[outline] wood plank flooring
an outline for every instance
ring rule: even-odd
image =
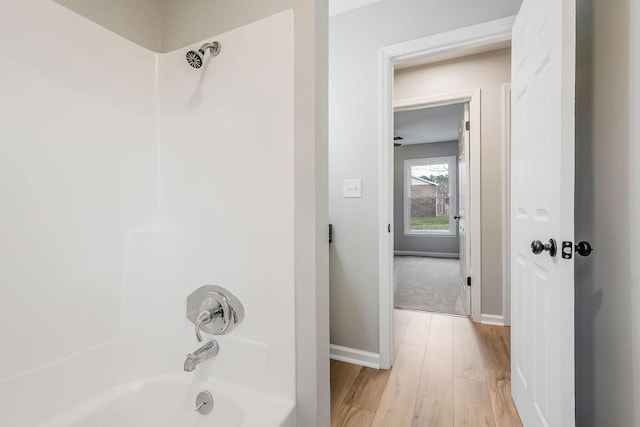
[[[392,370],[377,370],[331,360],[331,411],[332,427],[432,427],[465,426],[516,427],[522,425],[510,395],[510,328],[475,324],[466,318],[413,311],[396,310],[395,335],[396,361]]]

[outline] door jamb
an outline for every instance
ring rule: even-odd
[[[393,235],[387,230],[393,222],[393,194],[392,183],[393,161],[392,144],[388,143],[393,140],[393,91],[394,65],[423,58],[441,55],[446,53],[459,52],[495,43],[511,40],[511,31],[515,17],[512,16],[418,39],[384,47],[379,52],[379,180],[379,287],[379,352],[380,368],[387,369],[392,366],[394,357],[393,350],[393,287],[392,283]],[[476,304],[480,310],[478,297]]]
[[[503,163],[504,164],[502,181],[503,185],[503,273],[503,300],[502,309],[504,326],[511,325],[511,252],[510,248],[511,214],[511,117],[511,83],[504,83],[501,88],[502,92],[502,124],[504,155]]]
[[[629,218],[631,234],[631,242],[637,242],[640,238],[640,226],[637,219],[640,215],[640,146],[636,143],[630,143],[629,169],[631,173],[630,186],[630,213]],[[637,76],[640,71],[640,4],[631,1],[630,8],[631,37],[630,56],[630,76]],[[640,82],[634,78],[630,78],[629,117],[638,117],[640,113]],[[640,304],[640,265],[635,263],[631,267],[631,274],[632,304]],[[637,310],[633,310],[633,350],[635,355],[640,354],[640,315]],[[636,120],[631,120],[629,141],[640,141],[640,123]],[[640,419],[640,393],[635,393],[635,413],[636,419]],[[634,369],[634,384],[640,384],[640,369]],[[640,362],[636,355],[634,367],[640,367]],[[629,251],[634,250],[630,246]]]
[[[481,122],[481,89],[477,88],[458,92],[433,96],[413,98],[394,102],[394,111],[404,111],[465,103],[469,103],[469,118],[472,128],[470,135],[468,159],[470,187],[469,191],[471,203],[469,209],[470,222],[469,227],[471,231],[469,235],[472,242],[481,242],[481,206],[480,202],[481,180],[480,172]],[[471,317],[477,322],[481,321],[481,309],[480,305],[481,297],[481,244],[472,245],[471,252],[472,267],[470,271],[473,285],[471,289]]]

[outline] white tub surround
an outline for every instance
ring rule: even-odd
[[[204,427],[228,426],[241,427],[293,427],[296,423],[291,423],[293,406],[291,401],[270,395],[259,393],[217,380],[201,381],[194,381],[186,375],[182,375],[151,378],[144,381],[117,386],[83,403],[77,407],[37,427],[85,427],[142,426],[165,427],[185,426]],[[196,395],[203,390],[209,391],[213,397],[213,408],[211,413],[204,415],[196,412]]]
[[[296,418],[291,412],[295,398],[293,66],[293,16],[290,10],[163,55],[151,52],[48,0],[0,0],[0,70],[0,199],[0,325],[0,341],[4,343],[0,377],[0,426],[31,427],[59,422],[61,414],[77,414],[92,407],[96,412],[77,419],[81,426],[98,425],[104,414],[126,414],[112,425],[152,425],[135,420],[170,419],[193,405],[203,383],[212,383],[211,393],[221,396],[210,418],[218,411],[224,426],[279,426]],[[185,356],[198,348],[192,324],[185,317],[186,297],[195,289],[208,283],[226,287],[241,300],[245,308],[245,321],[228,335],[217,337],[221,352],[192,372],[182,373]],[[199,71],[188,66],[184,53],[212,39],[222,42],[220,56],[207,56]],[[180,381],[159,382],[149,379],[179,374]],[[252,422],[267,407],[273,408],[263,423]],[[34,393],[48,396],[34,408]],[[190,425],[190,417],[170,425]]]
[[[193,325],[184,317],[185,297],[201,286],[210,284],[223,286],[237,296],[244,306],[245,316],[243,323],[230,334],[215,338],[220,344],[220,353],[211,364],[200,365],[196,371],[208,372],[216,377],[264,392],[295,399],[294,229],[293,64],[293,14],[284,12],[263,20],[159,56],[158,66],[160,159],[160,204],[164,223],[179,224],[181,230],[181,284],[184,288],[184,298],[167,307],[180,314],[183,330],[178,338],[180,358],[199,347],[193,335]],[[185,61],[185,52],[215,40],[221,44],[221,53],[215,57],[207,55],[202,68],[193,70]]]

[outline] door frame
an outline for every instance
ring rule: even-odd
[[[394,102],[393,107],[394,112],[405,111],[465,103],[469,103],[469,118],[472,128],[469,145],[468,161],[471,185],[469,189],[470,199],[469,215],[470,241],[481,242],[481,212],[480,195],[481,187],[480,175],[481,119],[481,88],[474,88],[467,90],[427,97],[420,97]],[[481,311],[480,307],[481,295],[481,244],[471,246],[471,259],[478,262],[472,273],[471,302],[471,317],[476,321],[481,321]],[[389,185],[393,188],[393,163]],[[390,155],[393,161],[393,150]],[[393,246],[391,257],[393,261]],[[391,304],[393,310],[393,298]],[[391,202],[393,209],[393,200]]]
[[[511,248],[510,240],[511,224],[511,83],[504,83],[501,88],[502,102],[502,135],[504,151],[502,185],[503,199],[503,323],[505,327],[511,324]]]
[[[394,318],[393,311],[393,234],[390,227],[393,222],[393,145],[389,143],[393,138],[393,94],[394,66],[409,61],[455,53],[461,53],[489,45],[511,40],[512,27],[516,16],[512,16],[422,38],[384,47],[379,50],[379,136],[378,140],[379,160],[378,181],[379,219],[379,358],[381,368],[388,369],[393,365],[394,356],[393,351],[394,346],[393,331]],[[474,298],[474,290],[472,285],[472,301],[477,301],[472,308],[472,317],[474,321],[481,321],[480,297]],[[480,232],[480,227],[472,225],[472,232]],[[479,284],[481,275],[473,278]],[[472,172],[471,179],[475,178],[475,172]]]
[[[637,219],[640,215],[640,146],[632,141],[640,141],[640,123],[636,120],[631,120],[629,140],[630,144],[629,169],[631,174],[630,185],[630,206],[629,225],[631,233],[631,242],[640,242],[640,225]],[[630,76],[637,76],[640,71],[640,4],[632,1],[630,5],[631,26],[630,31],[632,36],[630,46]],[[640,113],[640,82],[632,77],[630,81],[629,111],[630,117],[637,117]],[[640,265],[632,262],[631,273],[632,304],[636,306],[640,303]],[[640,354],[640,314],[637,310],[633,310],[633,350],[635,355]],[[634,366],[639,368],[634,370],[634,383],[640,385],[640,362],[636,356]],[[635,409],[636,419],[640,419],[640,393],[635,393]],[[630,254],[633,248],[631,243],[629,249]]]

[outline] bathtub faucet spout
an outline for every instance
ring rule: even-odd
[[[189,372],[194,371],[197,366],[204,361],[214,357],[218,354],[219,350],[219,344],[214,340],[209,340],[206,344],[201,347],[194,352],[187,355],[184,364],[184,371]]]

